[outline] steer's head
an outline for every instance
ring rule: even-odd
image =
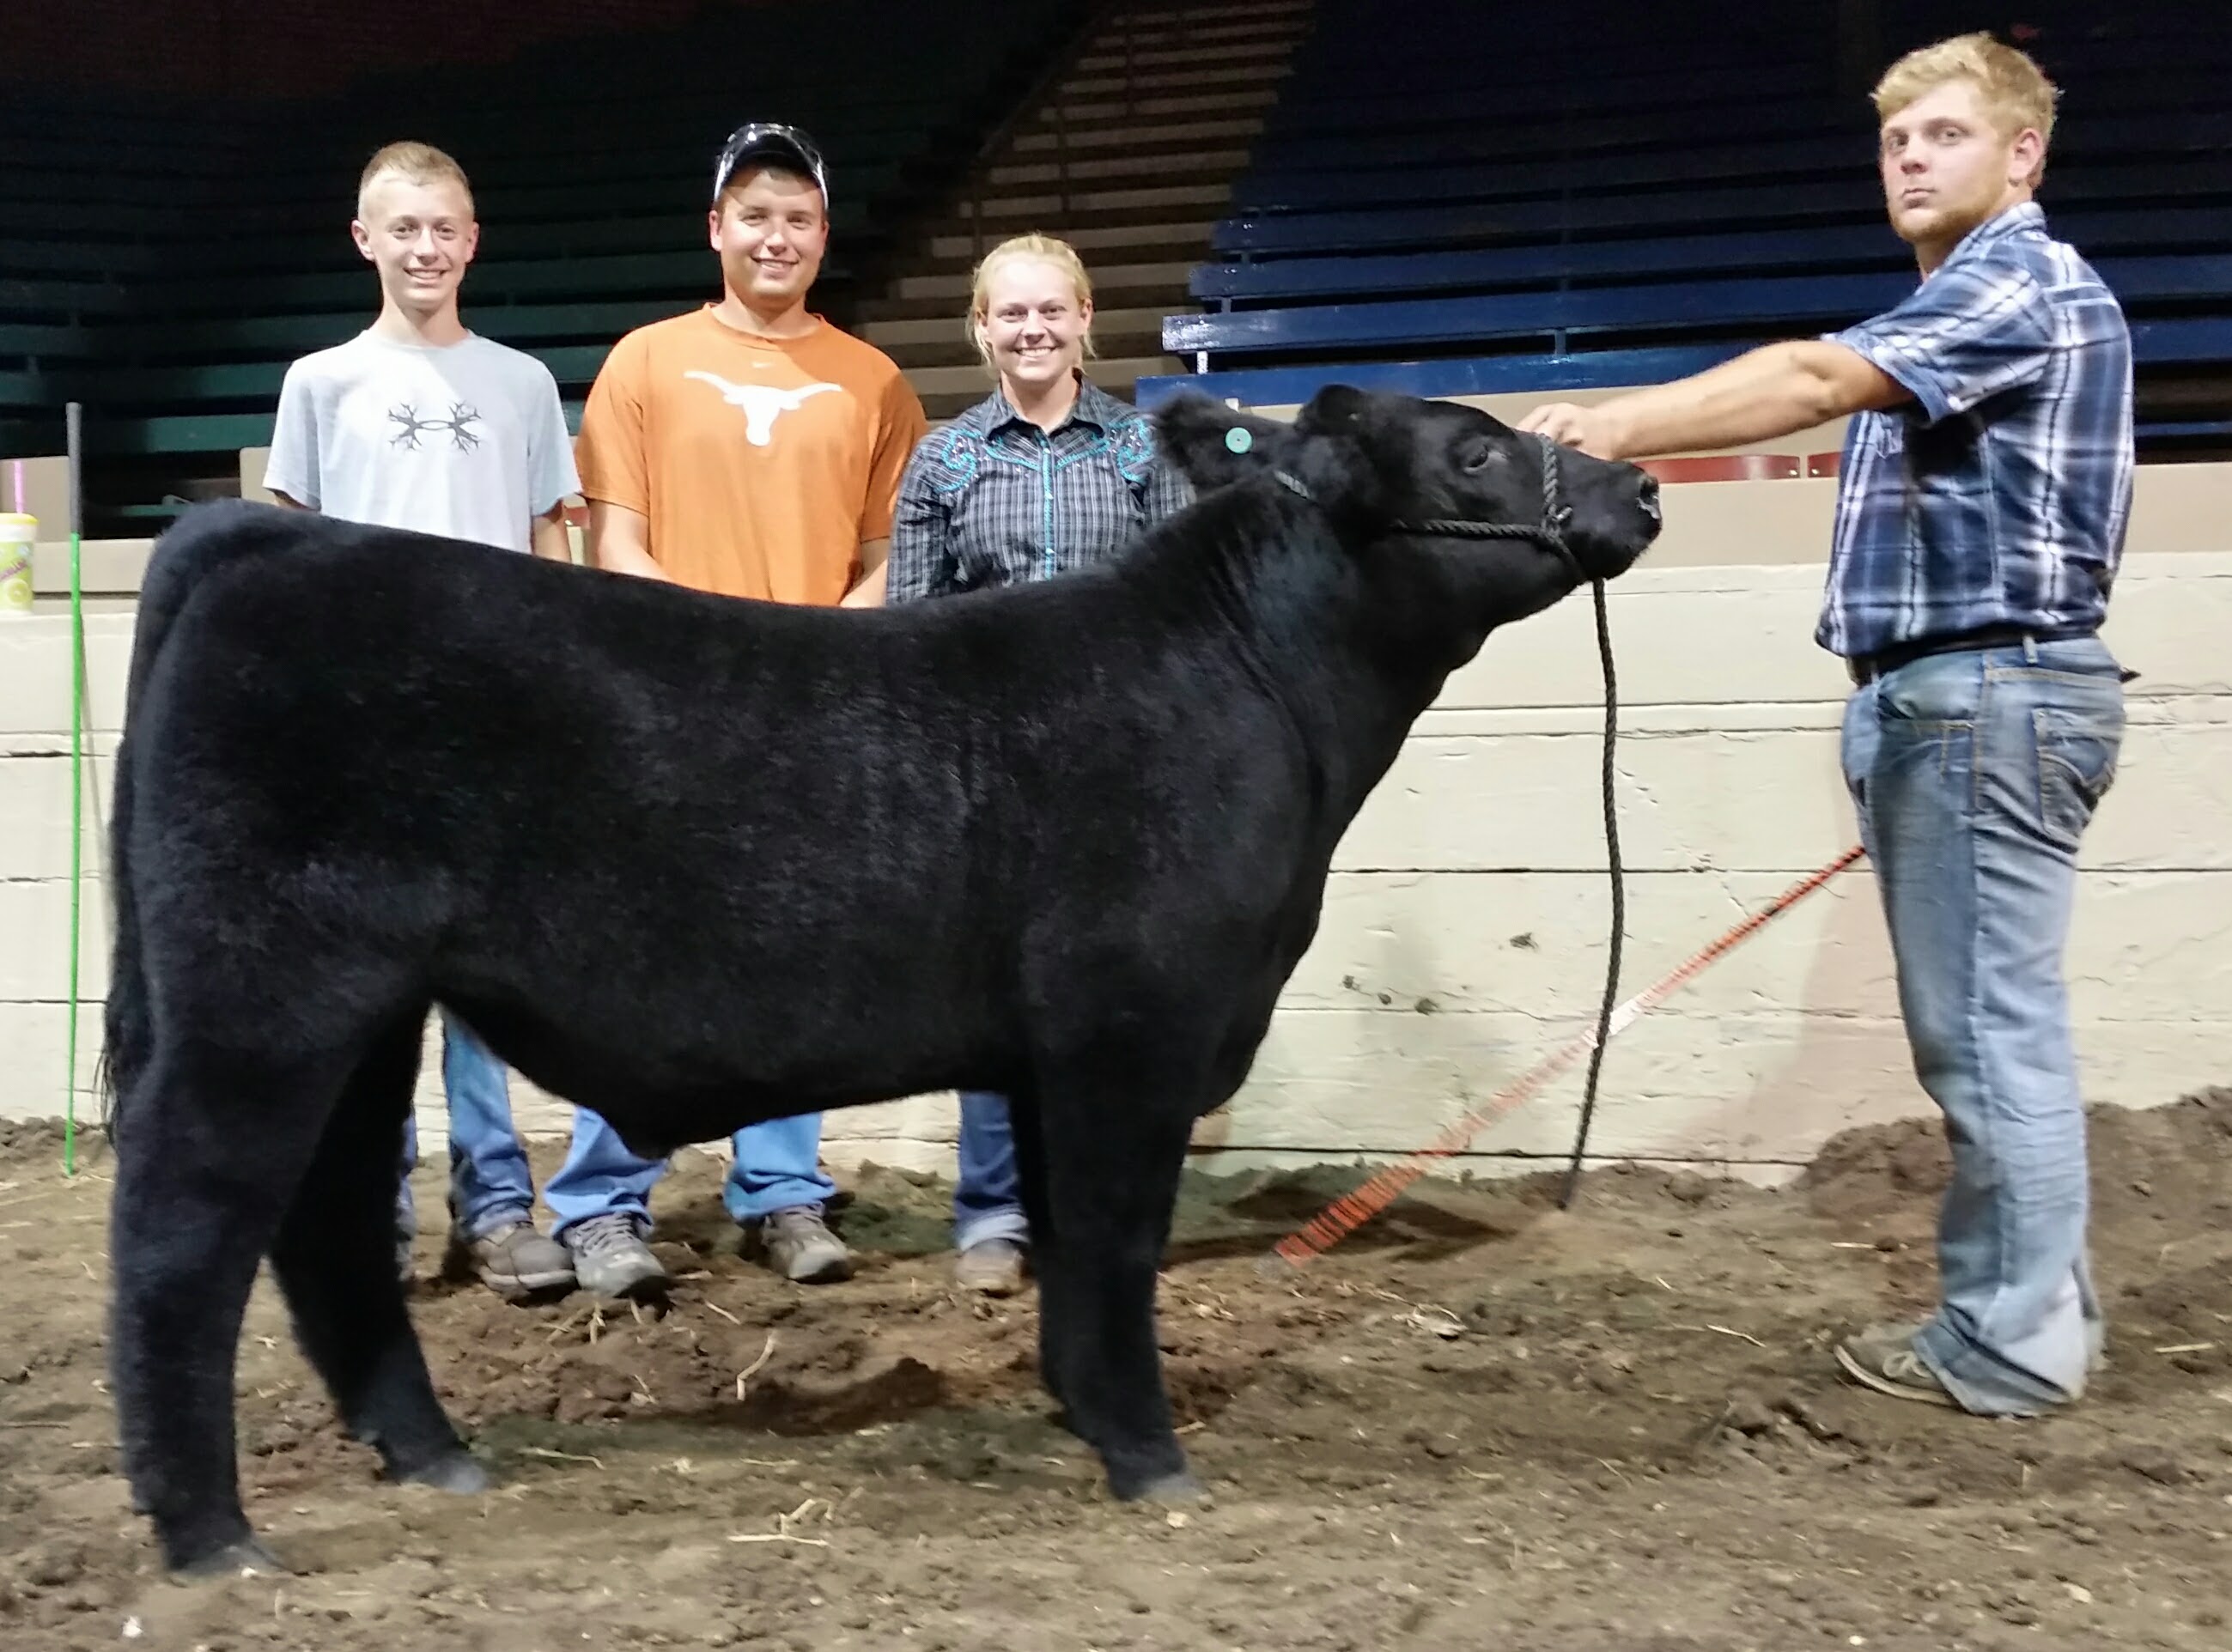
[[[1596,459],[1518,432],[1485,412],[1460,405],[1333,385],[1319,391],[1289,424],[1240,413],[1204,396],[1186,392],[1164,405],[1155,416],[1163,450],[1202,494],[1247,479],[1281,474],[1333,518],[1345,540],[1369,554],[1406,547],[1494,576],[1520,612],[1546,606],[1586,580],[1610,579],[1625,571],[1652,541],[1661,524],[1656,481],[1633,465]],[[1535,534],[1478,534],[1483,527],[1552,531]]]

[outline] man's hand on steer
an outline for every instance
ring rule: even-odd
[[[1576,449],[1594,457],[1612,459],[1625,457],[1620,451],[1617,415],[1606,407],[1586,407],[1567,403],[1549,403],[1534,409],[1515,427],[1522,432],[1544,434],[1559,444]]]

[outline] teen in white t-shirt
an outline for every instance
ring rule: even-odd
[[[376,326],[341,345],[303,357],[289,367],[264,484],[295,503],[349,521],[407,528],[526,552],[542,537],[544,554],[568,560],[559,506],[577,487],[570,442],[555,379],[535,358],[469,333],[444,345],[392,338]]]
[[[458,317],[458,288],[477,244],[468,182],[454,159],[426,145],[397,143],[377,152],[362,176],[354,238],[379,275],[383,303],[378,320],[355,339],[294,362],[284,379],[264,483],[283,503],[356,522],[429,533],[570,561],[561,504],[579,486],[555,379],[537,360],[469,333]],[[445,1011],[443,1068],[450,1115],[451,1233],[444,1271],[469,1270],[506,1299],[519,1302],[572,1288],[570,1254],[534,1226],[532,1176],[511,1118],[504,1066],[470,1029]],[[407,1177],[416,1163],[416,1130],[406,1122],[398,1203],[399,1266],[407,1279],[416,1220]]]

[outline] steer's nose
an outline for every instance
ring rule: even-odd
[[[1660,484],[1657,479],[1646,472],[1642,475],[1638,486],[1638,502],[1645,515],[1654,522],[1661,521],[1661,509],[1659,498]]]

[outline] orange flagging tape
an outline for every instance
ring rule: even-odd
[[[1593,1048],[1597,1031],[1592,1024],[1488,1102],[1453,1123],[1426,1146],[1376,1174],[1352,1192],[1338,1198],[1274,1247],[1271,1255],[1297,1267],[1330,1247],[1391,1204],[1437,1161],[1463,1150],[1488,1126],[1537,1093],[1550,1079]],[[1676,969],[1618,1007],[1609,1020],[1606,1041],[1775,917],[1815,891],[1863,857],[1864,849],[1857,844],[1833,862],[1783,891],[1760,910],[1723,934]]]

